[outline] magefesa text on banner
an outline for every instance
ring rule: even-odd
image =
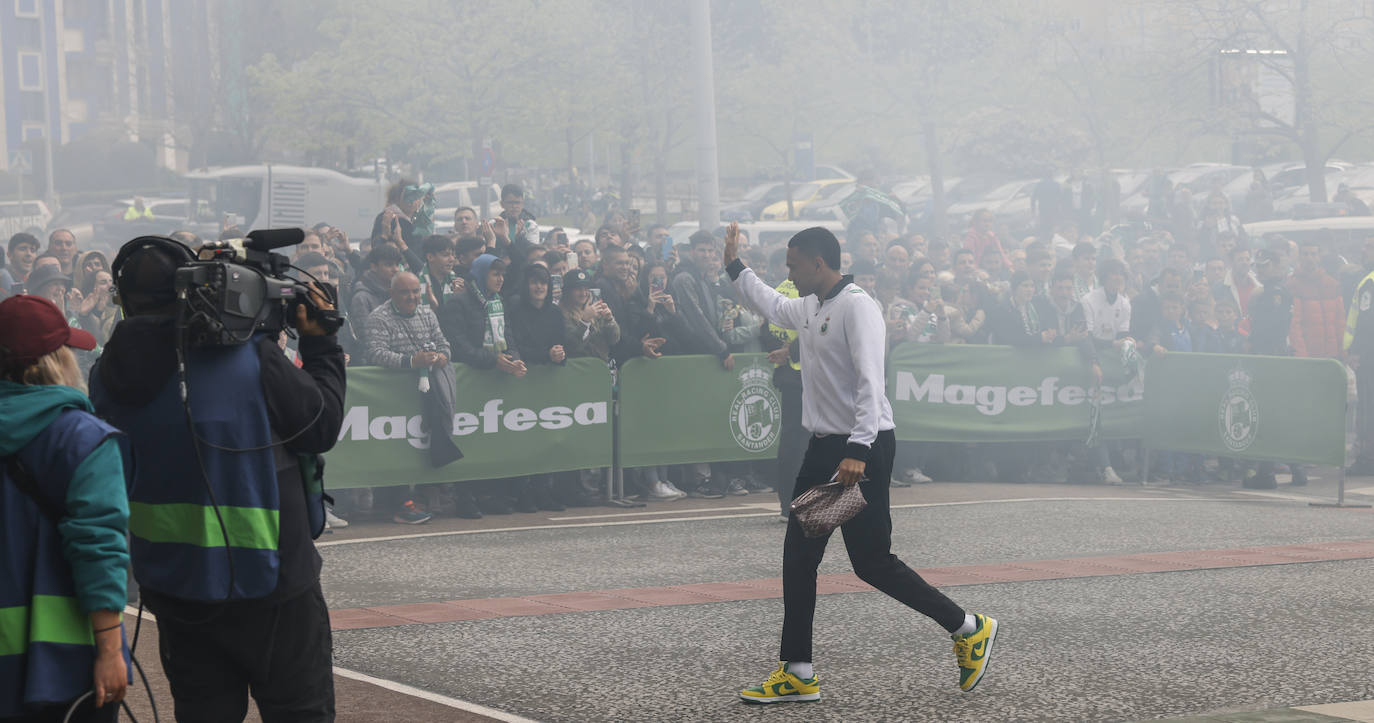
[[[1025,386],[1011,386],[947,384],[945,374],[930,374],[918,384],[914,372],[897,372],[896,385],[896,401],[973,406],[983,415],[994,416],[1002,414],[1009,405],[1023,407],[1035,405],[1050,406],[1057,404],[1069,406],[1079,405],[1089,400],[1089,390],[1077,385],[1059,386],[1060,377],[1045,377],[1037,387]],[[1143,387],[1137,380],[1121,387],[1102,385],[1102,404],[1140,401],[1143,395]]]
[[[574,425],[589,426],[609,423],[607,401],[585,402],[574,407],[553,406],[540,409],[520,408],[501,410],[504,399],[490,399],[478,413],[456,412],[453,417],[454,437],[465,436],[481,431],[484,435],[502,432],[523,432],[538,428],[546,430],[566,429]],[[345,416],[338,440],[347,437],[354,441],[406,439],[415,449],[426,449],[429,445],[429,434],[420,415],[407,417],[400,415],[371,417],[367,406],[353,406]]]

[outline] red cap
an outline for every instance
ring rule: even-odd
[[[8,349],[14,360],[21,362],[32,362],[64,346],[85,350],[93,350],[97,344],[96,340],[89,332],[70,328],[62,313],[54,303],[43,297],[32,295],[18,295],[0,302],[0,346]]]

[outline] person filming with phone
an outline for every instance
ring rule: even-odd
[[[796,481],[793,500],[815,486],[831,483],[859,486],[868,505],[840,527],[854,572],[864,581],[940,624],[953,638],[962,691],[972,690],[982,677],[996,637],[997,621],[984,615],[969,614],[892,554],[889,488],[895,449],[894,419],[885,392],[885,322],[877,302],[841,272],[840,243],[830,231],[817,226],[798,232],[788,243],[786,265],[799,297],[791,299],[767,285],[739,259],[739,225],[731,223],[726,233],[723,261],[741,299],[777,327],[796,330],[801,345],[802,425],[811,435]],[[820,680],[813,670],[812,631],[817,589],[817,572],[829,535],[808,538],[795,514],[789,518],[783,553],[784,620],[778,668],[760,685],[744,689],[738,695],[747,702],[768,703],[819,700]]]
[[[592,281],[585,271],[575,268],[566,275],[560,304],[565,320],[565,345],[567,358],[596,357],[608,362],[612,347],[620,340],[621,330],[610,307],[600,297],[600,289],[593,287]]]

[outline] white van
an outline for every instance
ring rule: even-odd
[[[739,224],[740,229],[746,233],[754,246],[770,246],[785,245],[797,233],[807,228],[819,226],[829,229],[838,236],[843,236],[845,231],[843,224],[832,219],[819,221],[770,221]],[[694,221],[676,223],[669,227],[669,232],[675,246],[680,246],[687,243],[692,233],[698,230],[699,224]]]
[[[190,186],[191,208],[201,208],[200,202],[205,201],[218,220],[227,220],[244,230],[291,227],[307,227],[322,222],[341,228],[355,241],[370,237],[374,219],[385,205],[386,184],[380,180],[354,178],[329,169],[267,164],[263,165],[230,167],[186,173]]]
[[[39,200],[21,201],[0,202],[0,242],[7,241],[10,236],[20,232],[38,230],[37,236],[42,240],[42,232],[52,221],[53,215],[44,202]]]
[[[437,233],[448,233],[452,231],[457,209],[463,207],[473,208],[481,216],[481,207],[480,188],[477,182],[468,181],[464,182],[448,182],[435,186],[435,202],[434,225]],[[489,215],[494,216],[500,213],[500,186],[492,182],[488,190]]]

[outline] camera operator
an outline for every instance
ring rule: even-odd
[[[301,305],[290,323],[299,333],[303,368],[296,368],[276,347],[276,331],[259,331],[245,344],[186,348],[185,377],[189,411],[182,401],[177,348],[184,301],[175,292],[176,269],[193,261],[192,251],[174,241],[144,238],[126,244],[114,264],[116,285],[127,319],[117,325],[90,382],[97,413],[128,433],[137,464],[130,495],[133,571],[147,606],[157,615],[162,663],[173,694],[177,721],[243,720],[250,690],[264,721],[333,721],[334,705],[329,618],[319,581],[321,560],[311,540],[324,526],[318,455],[333,447],[341,427],[345,386],[344,355],[335,337]],[[312,284],[313,304],[322,309],[333,308]]]

